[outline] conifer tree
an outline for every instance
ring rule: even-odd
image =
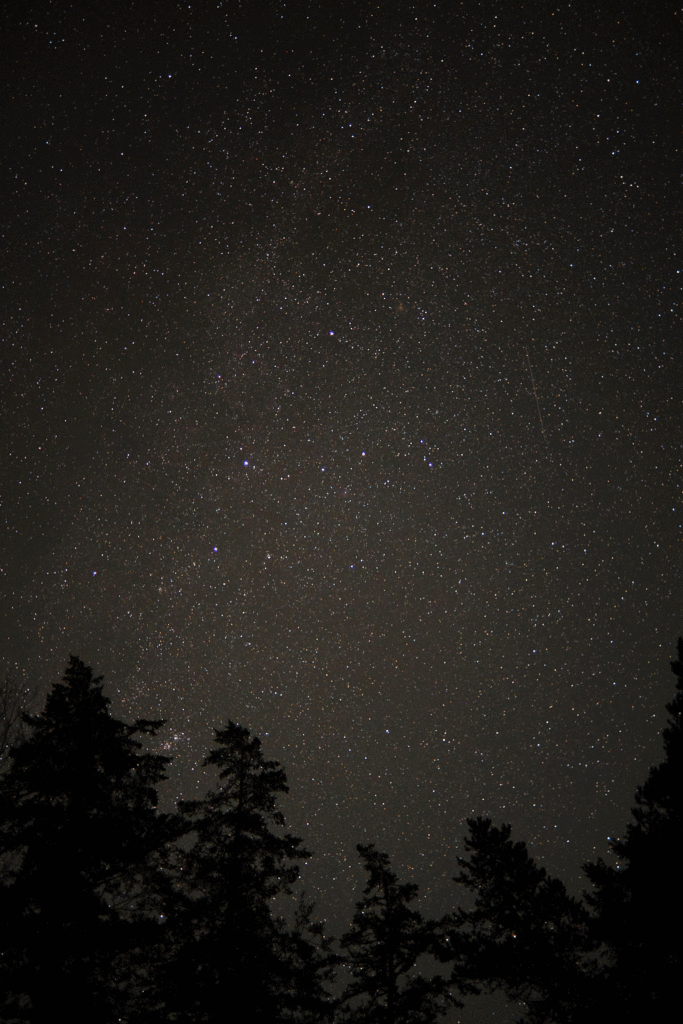
[[[26,727],[24,721],[24,717],[36,703],[37,695],[36,689],[28,686],[20,676],[8,668],[5,672],[4,677],[0,679],[0,772],[4,771],[9,763],[9,753],[12,747],[17,745],[26,735]]]
[[[588,915],[580,902],[569,896],[562,882],[550,876],[535,864],[523,842],[512,843],[510,825],[494,828],[490,820],[479,818],[468,820],[470,831],[464,842],[468,857],[458,859],[461,870],[455,880],[476,896],[472,910],[459,909],[453,920],[454,928],[450,936],[451,956],[455,959],[457,973],[487,991],[503,990],[509,999],[527,1005],[525,1020],[537,1022],[564,1022],[576,1019],[576,1005],[585,1006],[592,983],[592,972],[587,956],[591,944],[587,932]]]
[[[156,786],[164,777],[169,758],[143,752],[138,736],[153,736],[163,723],[140,720],[130,726],[112,717],[99,679],[78,659],[72,656],[62,682],[54,685],[41,715],[25,716],[26,737],[11,750],[11,764],[0,780],[0,967],[5,1019],[28,1020],[33,1024],[56,1020],[117,1022],[127,1010],[135,987],[125,964],[126,952],[146,945],[161,903],[164,884],[161,868],[167,843],[176,834],[170,817],[156,812]]]
[[[284,965],[280,1002],[280,1018],[284,1024],[321,1024],[334,1019],[335,1003],[330,991],[340,957],[332,951],[332,943],[324,934],[324,923],[313,919],[315,904],[306,899],[305,894],[301,894],[294,920],[293,927],[289,928],[282,919],[278,920],[279,955]]]
[[[430,973],[426,962],[418,964],[424,957],[437,954],[442,939],[440,925],[436,921],[424,920],[419,912],[410,906],[418,895],[418,886],[412,883],[402,884],[391,870],[388,856],[370,845],[356,847],[368,876],[361,900],[357,902],[351,930],[341,939],[342,961],[346,963],[352,978],[342,997],[341,1019],[350,1024],[429,1024],[445,1013],[449,1005],[460,1005],[452,995],[447,981],[436,973]]]
[[[227,728],[216,731],[216,745],[203,764],[217,766],[221,785],[203,800],[181,803],[180,812],[188,824],[190,846],[181,856],[181,881],[177,911],[171,928],[172,952],[165,988],[168,994],[167,1007],[179,1021],[222,1022],[229,1006],[232,1021],[273,1023],[283,1018],[293,964],[283,946],[284,926],[273,915],[270,902],[279,894],[289,893],[299,874],[299,862],[309,855],[297,837],[280,833],[285,821],[277,806],[278,795],[288,792],[285,772],[277,762],[263,759],[260,739],[251,737],[249,731],[229,721]]]
[[[680,860],[683,847],[683,639],[678,639],[678,660],[670,663],[677,680],[675,697],[666,707],[670,717],[663,733],[665,757],[663,762],[651,768],[645,784],[637,790],[630,824],[623,840],[612,840],[610,844],[619,861],[615,868],[601,860],[585,865],[585,870],[595,889],[587,898],[595,913],[593,925],[596,939],[605,946],[604,967],[608,976],[602,1000],[595,1018],[606,1013],[624,1021],[665,1019],[677,1001],[683,964],[683,886],[680,880]]]

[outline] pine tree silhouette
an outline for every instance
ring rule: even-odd
[[[417,898],[418,886],[412,883],[399,883],[396,874],[391,871],[388,855],[378,851],[372,844],[356,847],[368,876],[362,899],[358,901],[351,930],[341,939],[342,961],[346,963],[352,978],[342,997],[341,1021],[355,1024],[429,1024],[447,1011],[449,1005],[460,1005],[452,995],[447,981],[430,968],[422,959],[436,955],[442,941],[440,923],[425,919],[409,905]]]
[[[55,685],[40,716],[25,716],[27,737],[11,751],[11,764],[0,780],[0,967],[5,1019],[30,1020],[32,1024],[61,1020],[116,1022],[134,994],[135,982],[125,965],[126,953],[146,945],[162,902],[165,883],[162,871],[167,843],[176,835],[172,817],[156,812],[156,786],[164,777],[169,758],[144,752],[136,735],[153,736],[163,723],[141,720],[130,726],[112,717],[98,677],[73,655],[62,682]]]
[[[293,966],[283,945],[284,926],[272,915],[271,901],[279,894],[288,893],[299,875],[299,862],[309,855],[297,837],[280,833],[285,821],[277,806],[277,797],[288,791],[285,772],[277,762],[263,759],[260,739],[251,737],[249,731],[229,721],[227,728],[216,731],[216,745],[203,764],[217,766],[221,785],[201,801],[181,803],[179,810],[187,825],[191,845],[180,855],[180,883],[175,917],[170,929],[171,953],[166,983],[167,1005],[179,1021],[222,1022],[228,1012],[234,1022],[274,1022],[283,1019]]]
[[[625,1021],[666,1019],[677,1000],[683,961],[683,886],[680,879],[680,860],[683,847],[683,639],[678,639],[678,660],[670,664],[677,680],[675,697],[667,706],[669,721],[663,732],[665,760],[651,768],[646,782],[637,790],[630,824],[623,840],[612,840],[610,844],[619,861],[615,868],[600,859],[584,868],[595,890],[586,897],[595,912],[594,927],[596,939],[604,944],[607,980],[599,1013],[607,1012]]]
[[[511,826],[493,827],[490,819],[468,819],[470,833],[465,839],[465,848],[469,856],[458,859],[461,870],[454,880],[476,896],[473,910],[459,910],[454,917],[450,941],[457,976],[466,978],[487,991],[503,990],[510,1000],[526,1004],[527,1010],[524,1020],[536,1022],[564,1022],[574,1020],[576,1003],[585,1004],[587,990],[591,984],[592,971],[587,955],[592,947],[588,932],[588,914],[579,901],[569,896],[562,882],[550,876],[535,864],[523,842],[511,842]]]

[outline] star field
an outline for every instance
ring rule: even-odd
[[[376,842],[421,889],[425,912],[441,915],[459,898],[451,881],[467,815],[510,821],[541,862],[580,889],[582,861],[605,853],[607,836],[623,832],[634,789],[658,758],[675,641],[683,629],[681,462],[681,18],[674,5],[620,4],[341,4],[335,14],[273,0],[266,3],[28,8],[7,19],[12,55],[2,90],[8,162],[3,173],[3,656],[49,687],[74,653],[103,674],[117,715],[167,717],[163,742],[176,758],[165,800],[203,793],[209,783],[200,763],[215,727],[230,718],[255,731],[288,773],[287,822],[314,852],[304,882],[338,935],[351,918],[357,842]]]

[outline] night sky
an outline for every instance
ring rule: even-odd
[[[660,732],[674,682],[668,666],[683,626],[681,289],[683,278],[681,11],[674,3],[292,3],[250,0],[243,3],[26,3],[5,15],[2,110],[2,657],[46,690],[60,677],[72,652],[103,674],[116,715],[167,717],[163,746],[177,757],[164,799],[202,794],[213,779],[200,766],[214,728],[232,719],[253,730],[288,773],[287,823],[315,852],[304,881],[337,935],[351,922],[359,841],[385,848],[402,878],[420,883],[424,912],[440,916],[461,899],[451,881],[469,815],[510,822],[542,864],[580,890],[582,861],[606,853],[607,836],[623,833],[635,788],[661,754]]]

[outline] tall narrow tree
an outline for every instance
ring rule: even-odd
[[[143,752],[138,736],[153,736],[162,723],[141,720],[130,726],[112,717],[99,679],[79,659],[72,657],[62,681],[49,693],[43,714],[25,717],[27,736],[11,751],[11,764],[0,780],[0,966],[5,1017],[37,1024],[58,1019],[105,1022],[118,1020],[125,1011],[134,986],[122,965],[126,951],[145,942],[145,924],[153,928],[153,914],[159,910],[164,881],[160,869],[166,845],[175,833],[170,816],[156,814],[156,786],[164,777],[169,758]]]
[[[576,1019],[576,1008],[589,1002],[586,994],[591,985],[592,970],[586,958],[591,945],[587,932],[588,915],[580,902],[569,896],[562,882],[547,875],[546,871],[535,864],[523,842],[511,842],[511,826],[494,827],[489,819],[468,819],[470,833],[465,839],[466,857],[457,859],[461,870],[454,880],[467,888],[476,898],[471,910],[460,909],[454,917],[450,945],[458,976],[464,976],[484,990],[505,992],[509,999],[527,1006],[524,1020],[536,1022],[566,1022]]]
[[[203,800],[180,804],[181,815],[186,819],[192,844],[181,857],[181,904],[173,929],[175,948],[167,981],[168,1007],[178,1019],[196,1022],[224,1021],[227,1007],[234,1022],[274,1022],[281,1020],[290,977],[288,957],[283,955],[281,926],[272,913],[271,903],[275,896],[289,892],[299,873],[299,864],[308,854],[297,837],[282,833],[284,818],[277,806],[278,795],[288,792],[285,772],[277,762],[263,759],[260,739],[251,737],[248,730],[230,722],[225,729],[216,730],[216,745],[203,764],[218,767],[220,786]]]
[[[429,1024],[454,1004],[458,1005],[446,980],[430,968],[428,958],[438,951],[442,939],[440,925],[435,921],[425,921],[417,910],[411,907],[418,894],[418,886],[412,883],[399,883],[396,874],[392,872],[387,854],[377,851],[372,844],[357,848],[368,877],[361,900],[357,903],[352,928],[341,940],[342,958],[352,976],[342,998],[341,1019],[352,1024]]]
[[[665,760],[651,768],[646,783],[636,791],[633,819],[623,840],[612,840],[610,844],[618,859],[616,867],[599,860],[584,867],[595,889],[587,898],[595,913],[594,925],[596,940],[604,943],[607,978],[601,1010],[624,1021],[665,1019],[678,998],[683,961],[683,885],[680,880],[680,860],[683,847],[683,639],[678,639],[678,660],[670,663],[677,680],[675,697],[666,707],[670,717],[663,733]]]

